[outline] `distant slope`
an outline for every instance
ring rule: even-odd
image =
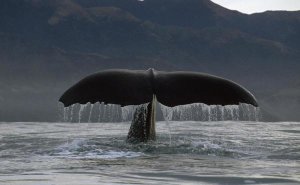
[[[300,105],[299,101],[294,101],[295,105],[290,106],[290,95],[281,92],[292,87],[297,92],[300,86],[296,84],[300,76],[300,12],[270,12],[248,15],[226,9],[208,0],[148,0],[142,1],[130,0],[10,0],[0,2],[0,82],[1,86],[0,95],[0,120],[56,120],[56,109],[58,97],[67,87],[87,74],[106,68],[122,68],[143,69],[152,67],[163,70],[190,70],[206,72],[226,77],[241,83],[254,92],[268,113],[272,116],[284,120],[300,120],[294,109]],[[278,97],[275,101],[270,101],[270,97]],[[288,107],[284,111],[281,107]]]

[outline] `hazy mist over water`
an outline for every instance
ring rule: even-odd
[[[295,185],[300,183],[300,122],[280,122],[274,123],[252,122],[223,121],[217,122],[197,122],[193,121],[177,122],[171,121],[168,126],[165,122],[157,122],[158,139],[154,142],[137,144],[126,143],[127,132],[130,126],[129,122],[121,123],[41,123],[37,122],[17,123],[0,123],[0,185],[27,185],[70,184],[74,185],[91,184],[214,184],[278,184]]]

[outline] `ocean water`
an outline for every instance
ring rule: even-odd
[[[20,123],[0,123],[0,185],[63,185],[68,184],[72,185],[117,184],[207,184],[211,185],[220,184],[238,185],[243,184],[277,184],[300,185],[300,123],[294,122],[280,122],[274,123],[231,121],[204,122],[194,121],[172,121],[167,124],[163,122],[157,122],[157,141],[144,144],[130,144],[125,142],[130,123],[126,122],[120,123],[40,123],[34,122]]]

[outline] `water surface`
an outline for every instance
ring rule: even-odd
[[[265,123],[259,122],[224,121],[216,122],[197,122],[193,121],[179,122],[172,121],[168,124],[161,122],[157,123],[158,138],[156,142],[144,144],[130,144],[125,142],[130,123],[0,123],[0,184],[19,185],[70,184],[74,185],[91,184],[218,184],[279,184],[296,185],[300,184],[300,123],[292,122]]]

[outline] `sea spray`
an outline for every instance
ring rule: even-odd
[[[168,107],[161,104],[160,105],[163,114],[164,120],[169,121],[227,121],[231,120],[236,121],[259,121],[261,117],[260,110],[259,108],[248,104],[230,105],[223,106],[219,105],[208,105],[201,103],[195,103],[193,104],[181,105],[173,107]],[[75,104],[68,107],[63,108],[62,113],[62,118],[64,122],[130,122],[133,118],[134,112],[138,105],[133,105],[121,107],[120,105],[110,104],[106,104],[102,102],[98,102],[94,104]],[[165,124],[169,124],[168,122]]]

